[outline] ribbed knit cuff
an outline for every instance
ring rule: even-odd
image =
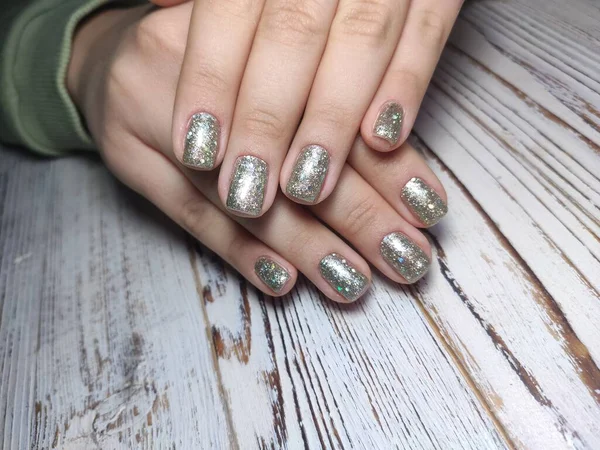
[[[66,88],[66,74],[69,62],[73,35],[79,21],[96,9],[112,2],[109,0],[37,0],[29,3],[26,9],[17,13],[12,19],[0,19],[0,26],[9,26],[0,50],[1,71],[0,84],[0,138],[6,142],[27,147],[42,154],[59,155],[74,150],[91,150],[95,147]]]

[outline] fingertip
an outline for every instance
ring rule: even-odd
[[[398,147],[386,140],[373,135],[373,124],[365,118],[361,126],[360,135],[363,141],[369,149],[375,151],[384,153],[393,151]]]
[[[351,251],[345,252],[347,256],[340,253],[331,253],[322,258],[319,264],[319,271],[322,278],[328,285],[327,289],[321,291],[331,299],[339,303],[352,303],[358,300],[371,287],[372,274],[369,266],[363,258]]]
[[[174,114],[172,135],[174,152],[180,163],[191,169],[201,171],[209,171],[217,167],[217,162],[222,152],[220,150],[222,138],[221,125],[218,119],[212,114],[205,112],[197,112],[190,115],[185,122],[179,119],[178,114]],[[182,123],[178,126],[174,124]]]
[[[295,196],[290,193],[287,189],[287,187],[284,187],[283,183],[281,183],[280,186],[284,195],[290,200],[295,203],[306,206],[313,206],[317,205],[322,202],[327,198],[329,194],[321,194],[318,198],[313,201],[309,201]]]
[[[403,203],[410,213],[410,222],[419,228],[428,228],[434,226],[445,217],[448,212],[448,203],[447,194],[442,184],[435,174],[431,173],[429,177],[425,177],[412,176],[402,189],[401,198]]]
[[[327,196],[322,195],[326,187],[327,181],[331,178],[330,169],[331,155],[323,146],[316,144],[304,146],[295,157],[289,153],[282,167],[280,178],[280,184],[282,192],[291,200],[296,203],[306,205],[313,205],[321,201]]]
[[[275,255],[264,255],[257,258],[254,266],[254,270],[258,283],[254,282],[255,286],[268,295],[275,297],[279,297],[289,293],[295,284],[297,279],[297,270],[288,262]]]
[[[218,186],[219,197],[226,210],[235,216],[258,218],[268,211],[274,200],[278,185],[277,180],[272,179],[267,161],[253,155],[241,155],[236,158],[233,167],[229,167],[230,163],[225,163],[219,175]]]
[[[380,254],[383,264],[378,265],[385,275],[394,281],[403,284],[413,284],[423,277],[428,272],[431,265],[431,249],[428,240],[417,230],[411,227],[405,227],[399,231],[392,232],[388,234],[381,240],[380,247]]]

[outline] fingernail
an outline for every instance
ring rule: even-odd
[[[261,257],[257,259],[254,269],[257,275],[271,290],[277,293],[281,292],[286,283],[290,279],[290,275],[286,269],[273,260],[267,257]]]
[[[265,161],[257,157],[248,155],[239,157],[236,161],[234,171],[230,185],[226,205],[228,209],[252,216],[259,216],[263,204],[268,173],[268,166]]]
[[[326,176],[329,164],[329,154],[324,148],[318,145],[311,145],[304,148],[299,155],[295,163],[292,174],[286,186],[286,190],[289,195],[297,199],[310,203],[314,203],[320,194],[323,183]]]
[[[376,120],[373,130],[375,136],[386,140],[393,146],[397,144],[399,140],[404,116],[404,112],[402,106],[396,102],[390,101],[383,105]]]
[[[357,300],[367,289],[369,282],[368,278],[353,267],[343,258],[335,253],[328,255],[321,260],[319,265],[320,273],[330,286],[350,302]]]
[[[380,252],[385,261],[410,283],[414,282],[421,278],[428,270],[430,265],[430,261],[425,252],[405,235],[396,232],[386,235],[383,239],[380,245]]]
[[[430,187],[420,178],[414,177],[406,184],[402,190],[402,198],[405,203],[424,225],[429,226],[434,225],[442,219],[448,211],[447,205],[435,191]]]
[[[202,169],[210,169],[214,168],[218,147],[220,135],[220,126],[217,119],[212,114],[202,112],[193,115],[190,121],[187,134],[186,134],[183,158],[183,163],[187,166]]]

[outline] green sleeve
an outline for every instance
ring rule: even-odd
[[[29,148],[39,153],[49,155],[60,155],[72,150],[93,150],[95,147],[66,89],[66,72],[70,57],[72,37],[78,22],[93,10],[110,3],[110,0],[2,0],[0,15],[0,141]]]

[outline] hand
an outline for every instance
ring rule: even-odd
[[[353,149],[350,160],[341,173],[338,189],[330,199],[314,207],[313,213],[361,252],[363,258],[339,237],[305,209],[279,194],[269,212],[259,219],[230,217],[221,206],[215,186],[216,174],[193,171],[180,164],[172,154],[170,122],[173,104],[191,10],[190,3],[149,13],[147,8],[103,11],[82,25],[75,38],[67,82],[68,89],[83,115],[109,169],[126,184],[153,202],[176,222],[222,257],[258,288],[270,295],[283,295],[293,287],[299,269],[328,297],[337,301],[354,301],[367,289],[371,272],[365,258],[391,279],[402,283],[415,281],[426,272],[431,256],[431,249],[425,237],[409,222],[416,222],[413,214],[392,187],[398,186],[398,192],[409,179],[419,176],[445,198],[445,194],[439,182],[416,152],[408,146],[394,154],[375,153],[359,142]],[[442,201],[436,195],[429,200],[437,209]]]
[[[195,0],[189,34],[177,92],[173,120],[173,148],[178,160],[194,169],[211,169],[222,163],[218,184],[220,200],[235,214],[258,217],[270,208],[280,184],[283,191],[293,201],[313,205],[327,198],[334,189],[358,130],[369,146],[382,152],[399,148],[409,133],[437,61],[462,4],[461,0]],[[235,189],[239,175],[249,171],[262,173],[251,180],[247,178],[244,190]],[[152,0],[162,6],[177,4],[185,0]]]

